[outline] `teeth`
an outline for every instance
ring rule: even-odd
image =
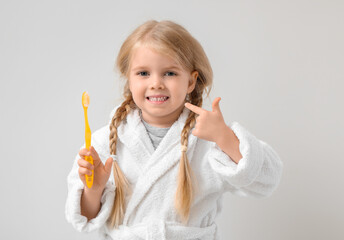
[[[166,101],[168,97],[160,97],[158,98],[154,97],[150,97],[148,98],[152,101]]]

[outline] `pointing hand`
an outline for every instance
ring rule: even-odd
[[[223,131],[227,128],[222,114],[219,105],[221,98],[219,97],[213,101],[212,106],[212,111],[208,111],[195,105],[189,103],[185,103],[185,107],[189,109],[199,115],[196,119],[196,124],[194,129],[192,132],[193,135],[208,141],[216,142],[218,137],[222,135]]]

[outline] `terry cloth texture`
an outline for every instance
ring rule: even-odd
[[[282,175],[283,163],[273,148],[267,143],[259,139],[237,122],[227,123],[239,140],[239,148],[242,158],[237,164],[215,143],[198,138],[191,133],[191,128],[188,138],[187,158],[194,176],[192,180],[194,193],[194,198],[190,208],[189,218],[187,224],[183,224],[175,208],[175,198],[180,161],[182,153],[180,139],[181,132],[190,113],[190,109],[184,108],[180,116],[173,124],[155,149],[144,125],[141,120],[137,109],[133,109],[122,123],[117,128],[118,141],[116,147],[117,163],[130,184],[132,193],[125,201],[126,205],[123,222],[118,229],[112,229],[106,223],[111,214],[116,192],[116,186],[112,173],[101,196],[101,208],[97,216],[89,221],[85,216],[81,215],[80,202],[84,186],[79,176],[77,160],[81,157],[76,154],[72,168],[67,178],[68,192],[65,209],[66,220],[77,230],[81,232],[98,231],[100,235],[99,239],[107,239],[140,240],[144,239],[155,240],[178,240],[183,239],[220,240],[215,219],[221,213],[223,195],[227,192],[244,197],[265,198],[271,195],[277,187]],[[109,125],[118,105],[110,114],[109,123],[92,134],[92,144],[103,163],[110,157],[109,140],[110,131]]]

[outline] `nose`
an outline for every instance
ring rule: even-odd
[[[155,75],[151,77],[151,81],[152,79],[150,87],[152,89],[163,89],[165,88],[164,84],[163,79],[161,76]]]

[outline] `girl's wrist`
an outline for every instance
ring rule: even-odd
[[[101,189],[97,188],[99,189],[93,187],[89,188],[86,186],[84,186],[84,192],[91,193],[89,194],[96,195],[102,195],[103,192],[105,188]]]
[[[243,156],[241,154],[239,148],[239,144],[240,144],[239,140],[232,129],[229,126],[225,125],[225,126],[222,130],[222,134],[219,134],[216,144],[220,147],[222,151],[226,153],[237,165]]]
[[[220,129],[216,135],[215,144],[216,142],[218,146],[222,145],[230,139],[232,139],[231,131],[232,131],[230,127],[225,124],[224,124],[218,129]]]

